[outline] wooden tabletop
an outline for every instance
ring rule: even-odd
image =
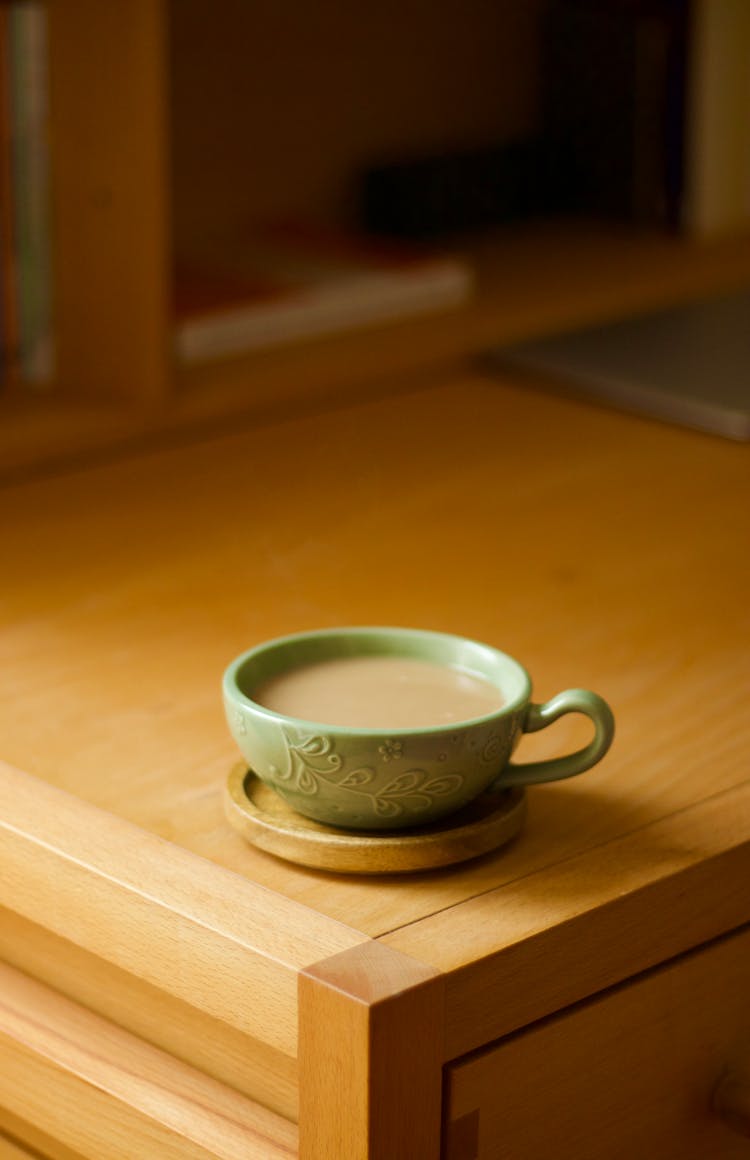
[[[0,686],[0,757],[21,769],[369,936],[384,936],[498,888],[586,855],[738,787],[748,779],[748,451],[741,445],[532,390],[527,386],[468,374],[432,389],[256,427],[195,445],[148,452],[53,478],[30,481],[0,491],[3,560]],[[571,685],[593,688],[611,701],[618,722],[615,744],[601,765],[577,780],[530,789],[527,829],[511,847],[458,869],[371,881],[304,870],[254,850],[229,828],[221,808],[222,785],[237,755],[223,720],[219,691],[222,669],[235,654],[266,638],[296,630],[357,623],[410,625],[470,635],[512,653],[530,669],[537,701]],[[520,758],[549,757],[587,739],[586,723],[570,718],[522,744]],[[544,900],[564,916],[569,898]]]

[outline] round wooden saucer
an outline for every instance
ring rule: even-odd
[[[304,866],[338,872],[374,875],[422,871],[460,863],[498,848],[511,840],[522,827],[526,812],[525,791],[519,788],[508,789],[498,794],[484,794],[455,814],[433,825],[396,831],[351,831],[324,825],[299,814],[243,764],[237,764],[229,774],[225,795],[225,809],[229,822],[247,840],[259,849]]]

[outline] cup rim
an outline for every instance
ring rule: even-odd
[[[531,698],[531,679],[525,667],[512,656],[486,643],[458,634],[398,626],[348,625],[290,633],[266,640],[236,656],[225,669],[222,683],[225,696],[233,704],[238,704],[269,720],[301,730],[315,730],[325,734],[340,736],[370,736],[385,739],[402,737],[418,733],[447,734],[509,716],[523,708]],[[392,728],[379,728],[338,725],[279,713],[255,701],[241,690],[237,677],[240,671],[250,660],[266,652],[303,640],[344,637],[353,634],[368,634],[372,636],[401,636],[405,638],[438,639],[444,642],[464,643],[491,654],[514,668],[521,687],[517,696],[508,699],[495,711],[479,716],[442,724]],[[475,672],[474,675],[490,679],[484,674]]]

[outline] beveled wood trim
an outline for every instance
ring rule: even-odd
[[[190,1004],[103,959],[6,908],[0,907],[0,960],[26,973],[73,1001],[276,1112],[295,1123],[298,1117],[297,1060],[246,1034]],[[0,1112],[0,1131],[4,1127]]]
[[[446,974],[446,1060],[453,1059],[546,1015],[750,921],[750,781],[586,853],[522,878],[384,936],[383,944],[419,959]]]
[[[33,1153],[25,1148],[20,1142],[12,1140],[0,1133],[0,1160],[40,1160],[40,1153]]]
[[[0,1139],[6,1139],[16,1146],[25,1160],[30,1156],[34,1160],[83,1160],[81,1153],[74,1151],[19,1117],[15,1116],[0,1105]],[[5,1154],[0,1147],[0,1160],[6,1160]]]
[[[286,1160],[297,1155],[296,1126],[77,1005],[9,967],[0,964],[0,1104],[92,1160],[133,1160],[219,1160]]]
[[[290,1056],[296,1054],[297,972],[325,956],[364,942],[366,938],[339,923],[200,858],[113,815],[0,762],[0,904]]]
[[[300,976],[300,1160],[433,1160],[440,1155],[444,1002],[443,979],[437,972],[375,941],[338,954],[303,971]]]

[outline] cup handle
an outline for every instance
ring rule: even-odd
[[[595,733],[593,740],[585,747],[567,756],[530,763],[509,763],[490,788],[496,789],[554,781],[567,778],[588,770],[604,756],[612,743],[615,725],[612,710],[604,699],[593,692],[581,689],[571,689],[560,693],[542,705],[529,703],[523,725],[523,732],[530,733],[539,731],[569,712],[583,713],[594,723]]]

